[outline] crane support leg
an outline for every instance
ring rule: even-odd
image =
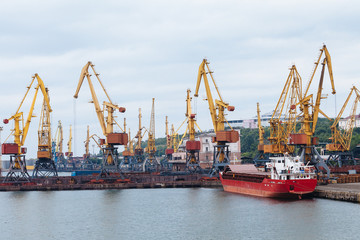
[[[300,156],[301,161],[303,161],[305,165],[307,164],[307,160],[305,159],[310,159],[310,164],[315,166],[317,173],[318,173],[322,172],[321,168],[323,168],[326,172],[327,177],[329,180],[330,176],[330,170],[326,164],[324,160],[313,145],[309,147],[303,147],[301,151],[301,158]],[[307,156],[306,158],[306,150],[307,148],[311,148],[311,156]]]
[[[348,151],[344,151],[346,152],[332,152],[326,162],[327,164],[328,165],[332,167],[339,167],[351,165],[357,165],[357,164],[352,152]]]
[[[120,165],[120,169],[123,171],[135,171],[136,165],[136,160],[135,156],[124,156],[124,159],[121,161]]]
[[[172,169],[172,163],[169,162],[169,158],[167,157],[160,161],[161,169],[163,171],[171,171]],[[170,159],[171,161],[171,156]]]
[[[186,154],[186,164],[185,171],[187,171],[191,173],[196,173],[194,172],[202,173],[203,170],[200,165],[199,156],[199,151],[187,151]]]
[[[145,171],[144,168],[144,157],[141,153],[140,155],[135,155],[133,165],[132,163],[133,167],[133,171],[143,172]]]
[[[58,176],[57,170],[55,164],[55,162],[51,159],[37,159],[34,169],[32,177],[43,177]]]
[[[210,174],[211,177],[215,176],[217,177],[220,171],[223,171],[225,167],[226,166],[230,164],[229,153],[229,146],[224,144],[219,144],[214,146],[213,164]]]
[[[119,174],[122,179],[124,179],[124,177],[119,167],[119,163],[117,150],[115,147],[111,146],[110,147],[104,148],[103,151],[103,157],[101,169],[100,173],[98,177],[99,178],[112,178],[111,174]],[[111,164],[108,161],[109,158],[112,158],[113,160]]]
[[[159,166],[159,165],[156,159],[157,158],[147,158],[145,161],[144,166],[145,172],[157,172],[159,169],[158,170]]]
[[[84,170],[93,170],[94,168],[94,164],[90,161],[90,157],[88,156],[86,156],[82,162],[81,167]]]
[[[265,166],[266,168],[266,163],[271,161],[270,160],[269,158],[270,154],[269,153],[259,152],[258,152],[256,156],[255,156],[253,161],[254,161],[255,166],[258,167]]]
[[[25,155],[11,155],[10,158],[10,165],[9,170],[4,180],[3,179],[3,183],[11,183],[26,182],[30,182],[30,177],[27,171],[26,166]]]
[[[58,171],[61,170],[66,170],[66,161],[63,155],[61,155],[57,157],[57,159],[56,166]]]

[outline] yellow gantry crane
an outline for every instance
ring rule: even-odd
[[[301,160],[305,163],[310,163],[314,165],[318,171],[320,171],[319,167],[323,167],[327,172],[328,178],[330,175],[330,171],[322,158],[314,146],[317,145],[317,140],[314,136],[315,131],[319,115],[319,113],[321,114],[329,120],[332,121],[320,108],[321,100],[326,98],[326,96],[322,94],[323,88],[324,79],[325,71],[325,66],[327,66],[329,74],[332,91],[332,94],[336,94],[334,82],[331,58],[325,44],[323,46],[320,50],[319,56],[316,62],[310,79],[302,98],[296,105],[300,105],[299,106],[301,113],[301,128],[299,133],[289,134],[289,144],[301,146]],[[317,90],[317,94],[314,103],[313,98],[313,94],[308,95],[310,87],[314,77],[315,73],[320,62],[322,63],[322,68],[319,82]],[[321,57],[324,55],[323,60]]]
[[[269,161],[269,153],[264,153],[264,148],[265,144],[264,143],[264,139],[265,131],[261,123],[260,107],[258,102],[257,104],[257,112],[258,130],[259,138],[258,151],[257,155],[254,157],[254,161],[257,167],[258,166],[265,166],[265,163]]]
[[[263,152],[267,154],[274,154],[274,155],[286,153],[294,153],[294,146],[288,145],[288,138],[290,133],[295,133],[298,119],[298,114],[297,110],[296,105],[302,98],[302,80],[300,75],[297,70],[294,64],[290,69],[290,71],[281,94],[271,118],[269,122],[270,124],[270,129],[269,144],[264,144],[263,147],[259,145],[259,148],[263,148]]]
[[[151,113],[150,126],[148,131],[148,141],[147,146],[145,150],[148,156],[147,157],[145,165],[146,171],[156,171],[158,163],[157,162],[155,154],[156,154],[155,139],[155,108],[154,104],[155,98],[152,98],[152,106]]]
[[[174,153],[174,149],[172,145],[173,144],[172,139],[172,137],[169,132],[168,123],[168,116],[166,116],[165,123],[165,128],[166,140],[166,144],[165,155],[167,159],[168,160],[172,160],[172,154]]]
[[[71,158],[73,156],[72,147],[72,126],[70,125],[69,135],[69,139],[67,143],[67,152],[64,154],[69,158]]]
[[[46,89],[42,80],[37,73],[32,77],[32,80],[30,84],[27,88],[27,90],[15,114],[8,119],[4,119],[5,124],[9,123],[9,121],[14,120],[14,128],[11,133],[14,137],[14,143],[6,143],[2,144],[3,154],[10,155],[10,165],[9,170],[4,182],[20,182],[24,181],[26,182],[30,181],[30,177],[26,169],[26,163],[25,158],[26,148],[23,148],[29,129],[32,117],[34,117],[33,112],[35,106],[37,95],[40,88],[43,95],[49,112],[52,111],[48,97]],[[24,119],[24,114],[20,110],[35,80],[38,82],[35,88],[35,92],[26,121]]]
[[[89,148],[90,140],[94,135],[90,136],[90,132],[89,125],[87,127],[87,136],[85,142],[84,140],[85,146],[85,153],[81,162],[81,167],[82,169],[91,170],[94,168],[94,164],[91,162],[90,157],[90,152]],[[97,143],[96,140],[95,142]]]
[[[135,148],[135,158],[137,163],[136,170],[142,170],[142,165],[144,161],[144,150],[141,145],[142,144],[142,140],[145,133],[143,135],[142,131],[143,127],[141,121],[142,116],[141,112],[141,108],[139,108],[138,121],[139,119],[139,126],[138,131],[135,137],[136,139],[137,137],[137,142]]]
[[[199,67],[196,88],[194,96],[198,98],[198,94],[201,81],[203,79],[204,84],[211,117],[216,137],[213,139],[216,144],[214,148],[214,152],[213,167],[211,175],[222,170],[225,166],[230,164],[229,153],[228,147],[227,143],[234,143],[239,141],[239,133],[231,128],[231,131],[225,131],[225,122],[226,122],[224,110],[233,111],[235,110],[235,108],[224,102],[221,96],[218,88],[216,84],[211,71],[209,67],[209,62],[204,58]],[[208,81],[207,74],[209,74],[213,83],[219,98],[214,101],[211,92],[210,86]]]
[[[360,93],[358,89],[354,86],[353,86],[342,108],[337,117],[334,121],[331,127],[332,135],[331,139],[331,143],[326,145],[326,150],[330,152],[329,157],[326,163],[334,167],[337,166],[341,167],[344,165],[350,164],[355,165],[354,157],[350,149],[351,140],[353,131],[355,125],[356,117],[356,112],[358,104],[360,100]],[[355,96],[354,100],[350,109],[350,115],[346,119],[345,126],[341,127],[340,128],[339,123],[345,110],[353,94]]]
[[[133,141],[131,138],[130,129],[130,127],[128,132],[129,139],[128,144],[124,146],[124,151],[122,152],[123,158],[120,165],[121,165],[121,168],[126,170],[130,171],[134,169],[134,160],[133,162],[134,156],[133,145]],[[124,132],[126,129],[126,118],[124,118]]]
[[[200,131],[202,131],[201,130],[196,121],[196,114],[192,113],[191,101],[192,99],[190,96],[191,90],[187,88],[186,108],[186,112],[185,117],[186,115],[188,125],[183,137],[185,136],[188,131],[189,135],[189,139],[186,143],[186,169],[191,172],[201,171],[200,161],[199,156],[199,152],[201,148],[201,144],[199,140],[195,140],[195,135],[196,133],[195,124]]]
[[[54,160],[52,154],[51,128],[50,110],[46,101],[46,98],[44,97],[39,125],[38,136],[38,146],[37,159],[34,166],[33,177],[41,177],[58,176],[57,171]],[[48,93],[48,89],[46,88],[47,97],[49,101],[50,99]]]
[[[85,143],[85,153],[83,157],[85,158],[83,159],[88,159],[90,156],[89,146],[90,140],[90,133],[89,124],[87,127],[87,137]]]
[[[112,102],[101,81],[98,74],[95,70],[94,65],[89,61],[82,69],[80,76],[78,85],[75,93],[74,98],[78,98],[78,94],[82,85],[83,81],[85,77],[87,78],[90,90],[92,97],[92,102],[94,105],[95,109],[103,134],[106,138],[106,140],[102,146],[103,153],[104,156],[102,164],[102,168],[100,174],[101,177],[106,177],[110,176],[110,172],[119,172],[118,154],[116,150],[116,145],[126,145],[128,141],[128,135],[125,133],[115,133],[113,130],[113,125],[117,124],[121,130],[121,128],[114,118],[114,112],[117,110],[123,113],[126,109],[117,105]],[[91,75],[89,72],[89,68],[91,68],[98,81],[102,88],[107,98],[107,101],[103,101],[103,108],[101,108],[97,97],[95,91],[95,89],[91,80]],[[108,114],[105,117],[105,111]]]
[[[258,123],[259,139],[259,144],[258,149],[259,151],[263,151],[264,149],[263,150],[264,140],[264,136],[265,132],[263,127],[261,123],[261,119],[259,103],[257,103],[257,115]]]
[[[69,169],[74,169],[75,167],[75,162],[73,158],[72,145],[72,127],[70,124],[69,133],[69,139],[67,143],[67,152],[65,152],[65,156],[67,156],[66,164],[66,168]]]
[[[90,140],[92,139],[101,150],[102,146],[100,144],[103,139],[101,139],[98,135],[94,134],[90,135],[90,130],[88,125],[87,127],[87,137],[85,141],[84,140],[85,146],[85,152],[81,166],[82,169],[91,170],[93,170],[95,166],[95,164],[90,160],[90,156],[91,156],[89,148]],[[94,138],[97,137],[97,139]]]
[[[171,134],[171,140],[174,152],[174,153],[178,152],[179,142],[179,136],[177,132],[177,130],[176,132],[174,126],[172,123]]]
[[[54,160],[58,170],[61,169],[65,168],[66,164],[63,151],[63,130],[61,121],[59,119],[58,124],[58,126],[54,137],[53,142],[55,142],[55,153]]]

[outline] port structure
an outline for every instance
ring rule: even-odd
[[[138,130],[136,135],[135,137],[137,140],[137,142],[135,146],[135,150],[134,154],[135,160],[133,166],[133,171],[140,172],[144,172],[145,170],[145,165],[144,167],[145,159],[144,150],[141,145],[142,144],[142,140],[146,132],[145,130],[143,134],[142,131],[144,128],[141,121],[142,119],[141,108],[139,108],[138,120],[139,124]]]
[[[166,145],[165,154],[165,158],[160,161],[161,166],[163,170],[170,170],[172,169],[172,165],[170,162],[172,159],[172,154],[174,153],[174,149],[172,145],[172,141],[171,136],[169,130],[168,124],[169,124],[168,120],[168,116],[166,116],[165,119],[165,127]]]
[[[120,107],[112,102],[101,81],[98,74],[95,70],[94,65],[89,61],[82,69],[80,76],[78,85],[75,93],[74,98],[78,99],[78,94],[82,85],[84,79],[87,78],[92,98],[92,102],[94,105],[97,116],[105,139],[101,140],[101,149],[103,152],[103,157],[101,169],[99,176],[99,178],[112,178],[111,173],[119,173],[123,179],[123,177],[119,167],[119,155],[116,146],[121,145],[126,145],[128,141],[128,135],[121,129],[120,125],[116,122],[114,118],[114,113],[116,109],[123,114],[126,110],[124,107]],[[103,101],[103,109],[101,108],[97,97],[95,91],[93,84],[91,80],[91,75],[89,72],[89,68],[91,68],[94,74],[107,98],[107,101]],[[114,132],[113,125],[116,125],[120,128],[122,132],[118,133]],[[108,114],[105,118],[105,111]]]
[[[26,163],[25,159],[26,149],[24,145],[29,129],[32,117],[34,117],[33,113],[39,89],[40,89],[45,99],[46,104],[50,113],[52,111],[44,83],[37,73],[35,73],[30,84],[27,88],[27,90],[15,114],[8,119],[4,119],[3,123],[8,124],[10,120],[14,120],[14,128],[11,132],[10,136],[12,135],[14,138],[14,143],[2,143],[2,155],[10,155],[10,165],[9,170],[3,182],[30,182],[31,180],[26,168]],[[35,88],[35,92],[30,108],[26,121],[24,119],[24,113],[20,111],[21,108],[35,80],[37,80],[37,84]]]
[[[195,138],[196,130],[195,126],[197,127],[200,132],[201,130],[196,121],[196,114],[192,112],[191,101],[192,99],[190,95],[191,91],[190,89],[187,89],[186,108],[186,113],[185,113],[187,125],[186,129],[178,145],[179,146],[181,145],[185,136],[188,135],[189,139],[186,142],[186,147],[185,145],[186,153],[186,164],[185,171],[192,173],[199,172],[197,173],[202,173],[203,171],[200,165],[199,153],[201,146],[200,141],[196,140]]]
[[[155,98],[152,98],[152,106],[151,111],[150,126],[148,130],[147,129],[148,135],[148,139],[147,146],[145,150],[145,152],[147,155],[144,165],[146,173],[147,172],[153,172],[158,171],[159,165],[156,158],[155,153],[156,155],[155,136],[155,106],[154,101],[155,103]]]
[[[90,160],[90,152],[89,148],[90,140],[90,130],[88,125],[87,128],[87,136],[85,142],[84,140],[85,146],[85,154],[83,155],[83,159],[81,163],[81,168],[84,169],[88,170],[92,170],[94,169],[94,165]]]
[[[66,170],[75,170],[75,163],[73,158],[72,145],[72,127],[70,124],[69,129],[69,139],[67,143],[67,152],[65,152],[66,160],[65,158],[66,166]]]
[[[360,92],[354,85],[350,91],[338,115],[335,119],[331,127],[332,136],[331,137],[331,143],[326,145],[326,149],[329,153],[329,156],[326,162],[328,166],[335,167],[341,167],[347,165],[356,165],[357,163],[350,149],[352,135],[355,124],[355,120],[357,107],[360,100]],[[354,99],[350,108],[350,112],[349,117],[346,118],[346,124],[344,128],[339,128],[339,122],[341,118],[349,103],[352,96],[354,96]]]
[[[269,122],[270,126],[270,135],[268,139],[268,143],[264,144],[263,137],[260,137],[261,133],[261,127],[259,124],[259,141],[258,150],[261,157],[261,153],[262,154],[270,156],[280,156],[284,154],[284,153],[293,154],[295,147],[288,144],[288,138],[290,133],[294,133],[297,131],[297,127],[300,124],[297,117],[299,113],[296,107],[296,103],[302,99],[302,80],[300,74],[299,74],[295,65],[292,65],[288,76],[279,98],[271,118]],[[259,118],[259,112],[260,110],[258,105],[258,120]]]
[[[315,147],[318,143],[318,138],[314,136],[315,130],[317,125],[319,114],[321,114],[330,121],[332,121],[320,108],[321,100],[327,98],[327,95],[322,95],[325,71],[325,66],[327,66],[333,95],[336,94],[331,59],[330,55],[325,45],[323,45],[313,69],[310,79],[300,100],[294,107],[299,106],[300,110],[301,126],[299,133],[291,133],[288,140],[289,144],[297,146],[300,148],[300,160],[304,162],[304,164],[310,164],[315,166],[317,172],[322,172],[323,168],[325,170],[328,178],[330,177],[330,171],[324,160],[317,151]],[[321,61],[322,68],[315,100],[313,100],[313,94],[309,94],[309,90],[316,72],[318,66]]]
[[[233,130],[229,124],[230,130],[225,130],[225,126],[224,123],[227,122],[225,118],[225,108],[229,111],[234,111],[235,107],[228,104],[224,102],[222,98],[218,88],[213,77],[213,73],[209,67],[209,62],[204,58],[199,67],[196,88],[194,96],[198,98],[198,94],[201,81],[203,79],[205,87],[207,100],[214,129],[216,135],[212,141],[217,143],[214,147],[213,165],[209,176],[213,176],[224,170],[225,166],[230,164],[229,153],[230,155],[229,147],[226,143],[234,143],[239,141],[239,132]],[[214,101],[211,92],[207,76],[209,74],[213,83],[219,98]]]
[[[45,177],[58,176],[56,166],[53,157],[52,149],[51,132],[51,127],[50,110],[48,105],[51,105],[45,101],[49,100],[50,102],[49,92],[46,87],[47,99],[44,96],[41,112],[40,122],[39,126],[38,135],[38,146],[37,159],[34,166],[33,177]]]
[[[128,131],[129,140],[127,145],[124,145],[124,150],[122,153],[123,159],[120,164],[120,168],[125,171],[134,171],[136,166],[136,162],[135,155],[133,148],[133,139],[131,139],[131,134],[130,127]],[[124,130],[126,133],[126,118],[124,118]]]
[[[270,162],[269,156],[270,154],[264,152],[264,137],[265,131],[261,123],[260,107],[258,102],[257,104],[257,111],[258,127],[259,141],[258,148],[258,152],[254,158],[254,162],[257,167],[264,166],[266,166],[266,162]]]
[[[61,121],[59,119],[58,124],[53,140],[53,153],[54,151],[53,158],[55,163],[58,171],[61,170],[59,171],[66,169],[66,161],[64,157],[63,146],[63,129]]]

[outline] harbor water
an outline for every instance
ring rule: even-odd
[[[74,191],[22,192],[0,192],[1,239],[67,239],[178,239],[303,239],[358,239],[358,228],[360,220],[360,204],[321,199],[305,199],[298,201],[289,201],[259,198],[224,192],[222,189],[198,188],[179,188],[177,189],[136,189],[114,190]]]

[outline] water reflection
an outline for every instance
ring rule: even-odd
[[[183,189],[137,189],[115,190],[72,191],[36,192],[0,192],[0,221],[3,225],[1,235],[1,239],[14,239],[14,231],[17,239],[148,239],[262,239],[266,238],[283,239],[354,239],[357,233],[357,224],[360,220],[359,205],[320,199],[305,199],[300,201],[262,198],[252,197],[244,195],[227,193],[220,189],[201,188]],[[337,222],[337,228],[333,227],[334,219],[343,219]],[[337,231],[344,228],[348,229],[345,231]]]

